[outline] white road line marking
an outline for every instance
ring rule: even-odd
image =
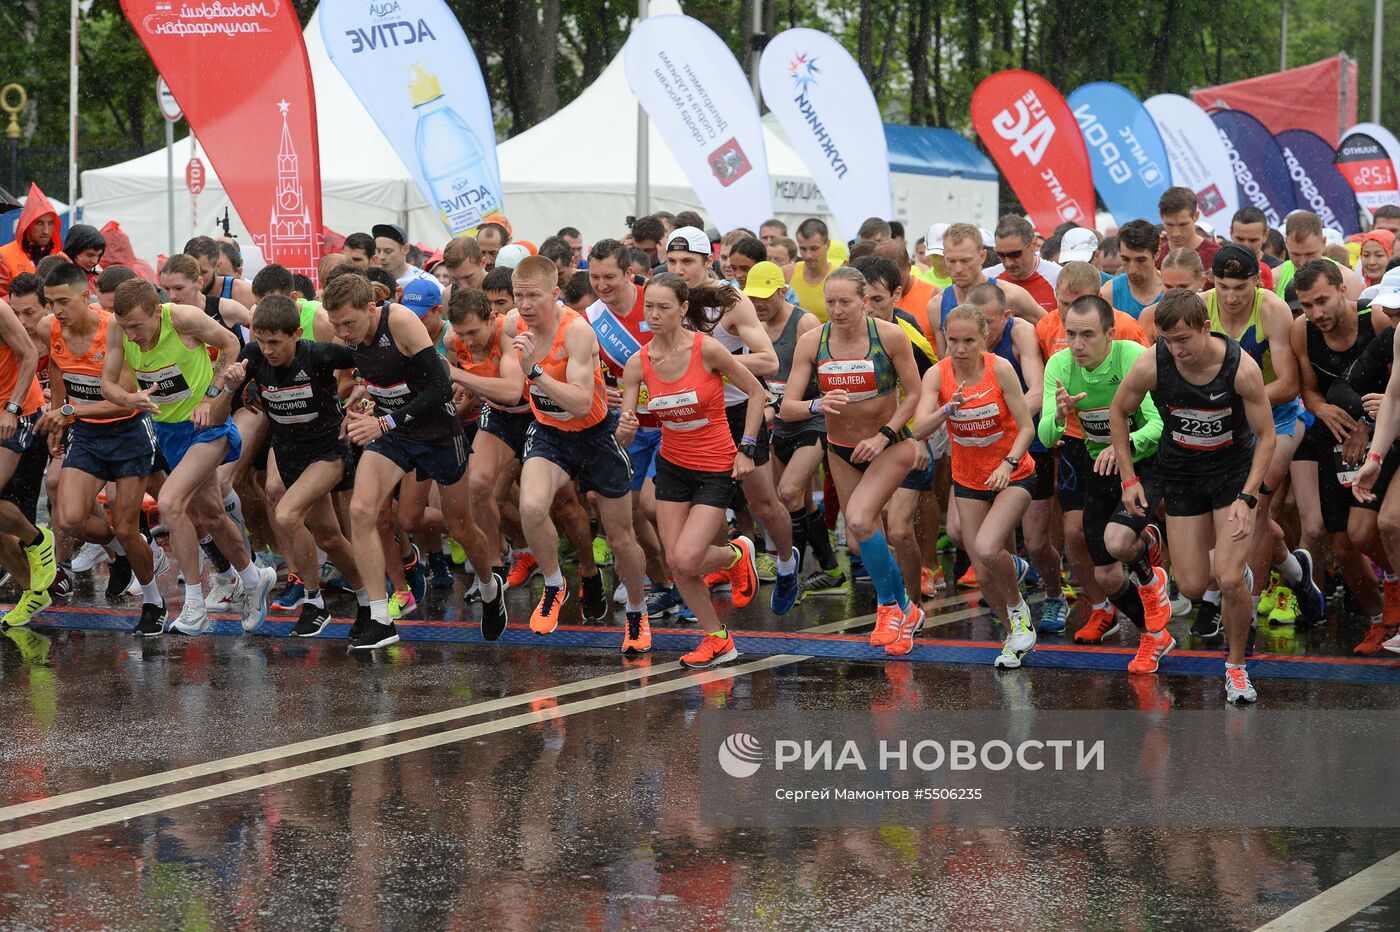
[[[681,665],[674,661],[647,667],[635,667],[620,672],[562,684],[557,686],[348,731],[225,758],[0,808],[0,821],[6,821],[182,781],[314,752],[350,743],[394,734],[402,731],[430,726],[526,704],[539,699],[556,698],[588,690],[604,688],[681,669]]]
[[[1256,932],[1323,932],[1336,926],[1376,902],[1400,889],[1400,851],[1397,852],[1304,902],[1259,928]]]
[[[265,773],[209,785],[144,801],[56,821],[0,835],[0,851],[92,829],[190,805],[209,801],[379,760],[383,760],[545,721],[540,714],[529,712],[368,749],[314,761]],[[810,659],[804,655],[779,654],[742,664],[703,671],[661,683],[577,701],[551,709],[547,718],[559,718],[672,692]]]

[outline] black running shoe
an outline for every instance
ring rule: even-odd
[[[447,555],[439,552],[435,552],[428,555],[428,560],[431,578],[431,587],[435,589],[446,590],[452,589],[455,583],[450,560]]]
[[[373,650],[389,646],[399,642],[399,638],[395,626],[392,622],[384,624],[371,620],[361,635],[350,644],[350,650]]]
[[[303,604],[299,618],[291,632],[294,637],[314,637],[320,634],[331,619],[331,613],[323,606],[317,606],[309,602]]]
[[[132,633],[142,637],[156,637],[164,634],[167,611],[164,604],[158,605],[146,602],[142,607],[141,616]]]
[[[483,600],[480,628],[483,639],[489,641],[494,641],[500,638],[507,626],[508,621],[505,600],[506,589],[502,573],[492,573],[497,592],[495,599],[489,602]]]
[[[1253,656],[1256,652],[1256,642],[1257,628],[1251,624],[1248,636],[1245,652],[1246,656]]]
[[[60,565],[56,570],[54,582],[49,586],[49,592],[52,597],[58,598],[71,596],[73,592],[73,585],[70,573],[66,568]]]
[[[1196,618],[1191,627],[1191,633],[1199,638],[1206,639],[1214,638],[1220,635],[1222,628],[1220,621],[1221,608],[1219,604],[1203,600],[1197,612]]]
[[[113,601],[122,598],[125,594],[133,579],[133,573],[127,557],[123,555],[113,556],[109,566],[109,577],[106,589],[106,599]]]
[[[581,611],[585,623],[598,624],[608,619],[611,614],[602,582],[601,574],[595,574],[590,577],[582,577]]]
[[[370,608],[366,605],[360,605],[357,609],[356,619],[349,629],[348,638],[352,643],[360,638],[371,621]]]

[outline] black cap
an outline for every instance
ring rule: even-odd
[[[401,245],[408,245],[408,238],[404,229],[396,224],[377,224],[372,227],[371,232],[373,237],[377,238],[381,237],[391,239]]]
[[[1221,247],[1213,258],[1211,272],[1213,278],[1247,279],[1259,275],[1260,271],[1259,261],[1252,249],[1231,242]]]

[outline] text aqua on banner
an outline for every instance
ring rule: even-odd
[[[830,35],[813,29],[797,28],[780,33],[766,46],[758,69],[764,101],[780,123],[818,185],[843,233],[852,237],[867,217],[893,217],[889,164],[883,124],[873,93],[854,58]]]
[[[725,230],[743,226],[754,230],[773,213],[765,144],[757,106],[744,73],[723,40],[702,23],[687,16],[668,14],[651,17],[634,26],[625,46],[624,57],[628,84],[675,158],[716,226]]]
[[[446,229],[454,235],[477,228],[485,218],[502,211],[503,201],[490,101],[477,59],[457,19],[442,0],[366,3],[355,0],[322,0],[319,11],[321,33],[330,58],[390,142],[426,200],[435,207]]]
[[[1045,235],[1067,220],[1090,227],[1094,224],[1095,201],[1088,153],[1070,108],[1058,91],[1042,77],[1023,70],[1006,70],[989,76],[975,89],[970,106],[973,125],[1036,228]]]
[[[321,208],[318,140],[312,81],[300,24],[290,3],[188,5],[159,0],[122,0],[123,10],[176,99],[239,216],[268,263],[276,263],[315,279],[320,255]]]

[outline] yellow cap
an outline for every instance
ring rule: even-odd
[[[827,256],[830,263],[837,266],[842,265],[846,262],[850,254],[848,249],[845,243],[838,239],[831,239],[829,242],[828,252]]]
[[[782,271],[776,264],[768,261],[762,261],[755,264],[748,273],[746,285],[743,291],[749,297],[764,299],[771,297],[777,290],[784,288],[787,284]]]
[[[412,106],[416,107],[442,96],[443,92],[437,78],[426,70],[421,63],[414,63],[411,73],[412,77],[408,87],[411,96]]]

